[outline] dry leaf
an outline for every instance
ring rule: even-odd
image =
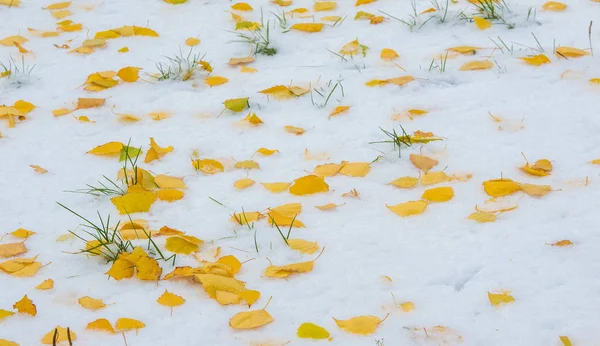
[[[262,310],[254,310],[246,312],[241,312],[233,316],[230,320],[229,324],[232,328],[237,329],[253,329],[258,328],[270,323],[274,320],[272,316],[265,310],[261,309]]]
[[[438,161],[430,158],[426,156],[414,154],[410,154],[410,161],[418,168],[424,171],[425,173],[438,164]]]
[[[509,294],[510,292],[508,291],[504,291],[501,293],[495,294],[488,292],[488,297],[490,302],[493,306],[497,306],[501,304],[504,304],[513,302],[516,300]]]
[[[7,258],[15,256],[20,255],[27,252],[27,249],[24,242],[19,242],[17,243],[0,244],[0,258]]]
[[[54,286],[54,282],[52,279],[49,279],[45,280],[34,288],[41,290],[49,290],[53,288]]]
[[[76,340],[76,334],[70,328],[66,328],[58,326],[45,334],[41,341],[43,344],[50,345],[58,345],[63,342],[68,342]]]
[[[84,296],[84,297],[78,299],[78,304],[87,309],[94,310],[102,309],[102,308],[106,307],[106,304],[101,300],[92,298],[88,296]]]
[[[359,316],[351,318],[347,320],[338,320],[333,318],[339,328],[349,333],[361,335],[370,335],[374,333],[379,325],[388,317],[386,316],[383,320],[376,316]]]
[[[106,319],[105,318],[101,318],[89,323],[86,328],[86,329],[90,330],[103,331],[113,334],[116,332],[110,322]]]
[[[400,216],[405,217],[416,215],[418,215],[424,212],[428,204],[427,201],[420,200],[418,201],[411,201],[391,206],[387,206],[390,210]]]
[[[13,307],[15,309],[20,313],[24,314],[28,314],[32,316],[36,316],[37,313],[37,309],[35,304],[33,304],[33,301],[28,298],[26,294],[22,299],[14,304]]]

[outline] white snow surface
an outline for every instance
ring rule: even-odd
[[[228,0],[191,0],[178,6],[155,0],[73,1],[70,18],[85,29],[48,38],[34,37],[26,28],[54,31],[56,20],[43,8],[52,2],[23,0],[21,7],[0,6],[0,38],[19,34],[27,37],[25,62],[36,65],[28,80],[18,85],[0,78],[0,105],[25,99],[38,107],[12,129],[0,118],[0,228],[3,234],[22,227],[38,233],[27,240],[28,253],[47,265],[31,278],[16,278],[0,272],[0,308],[8,310],[26,294],[38,307],[37,317],[19,314],[0,321],[0,338],[31,346],[59,324],[78,333],[74,345],[123,345],[123,337],[84,329],[94,319],[128,317],[143,321],[147,327],[127,334],[127,345],[308,345],[317,342],[296,337],[298,325],[310,321],[330,331],[333,345],[374,345],[382,338],[385,345],[560,345],[559,335],[569,336],[574,345],[591,345],[599,339],[600,276],[598,167],[588,163],[600,156],[599,88],[588,81],[600,76],[597,56],[563,59],[553,54],[553,44],[589,49],[588,22],[600,19],[600,3],[585,0],[569,1],[566,12],[542,12],[542,0],[509,1],[514,30],[498,23],[484,31],[455,17],[460,9],[471,15],[473,6],[462,0],[450,5],[447,23],[429,22],[416,32],[390,17],[377,26],[353,17],[358,10],[407,18],[412,10],[410,1],[382,0],[356,8],[350,0],[339,1],[336,11],[314,13],[316,22],[326,15],[348,16],[342,24],[312,34],[296,31],[282,33],[272,14],[300,7],[312,9],[313,1],[297,0],[285,9],[265,0],[249,0],[253,12],[235,12],[250,21],[270,20],[275,57],[259,56],[250,66],[258,73],[240,73],[240,68],[227,65],[228,58],[248,55],[249,47],[236,40]],[[93,184],[104,175],[114,177],[121,166],[117,159],[86,154],[90,149],[113,140],[148,148],[149,137],[176,150],[157,161],[139,166],[153,172],[183,177],[188,188],[183,199],[172,203],[157,201],[148,212],[131,216],[148,220],[153,230],[166,225],[205,240],[197,256],[213,261],[215,248],[246,262],[237,277],[262,296],[250,309],[260,309],[273,297],[267,309],[275,321],[257,330],[241,331],[230,328],[229,319],[248,305],[221,306],[197,284],[180,281],[143,282],[135,278],[116,281],[104,274],[111,266],[96,258],[70,254],[84,246],[78,239],[58,243],[55,238],[76,228],[80,220],[54,203],[60,202],[89,218],[111,215],[124,221],[108,198],[64,192]],[[233,211],[258,211],[290,202],[302,202],[301,220],[308,227],[293,230],[292,237],[314,241],[326,249],[311,272],[280,280],[264,277],[269,261],[278,266],[316,258],[289,249],[265,218],[256,223],[259,253],[255,251],[253,233],[229,220]],[[183,42],[196,35],[202,42],[193,49],[214,66],[213,76],[228,77],[229,83],[211,88],[201,81],[207,74],[199,70],[191,80],[155,82],[150,76],[97,93],[85,92],[81,86],[91,73],[136,65],[149,75],[156,72],[155,63],[189,48]],[[419,152],[437,159],[448,174],[472,174],[472,179],[436,185],[454,187],[455,197],[447,203],[432,203],[423,214],[403,219],[385,206],[420,199],[426,186],[400,190],[387,183],[402,176],[420,176],[407,157]],[[495,223],[481,224],[466,218],[488,199],[480,183],[502,176],[521,182],[551,185],[554,191],[540,199],[517,193],[518,209],[499,215]],[[268,192],[259,182],[292,181],[326,162],[370,162],[382,155],[365,178],[327,177],[330,192],[304,196]],[[310,95],[278,101],[256,92],[275,85],[322,86],[328,81],[343,80],[344,97],[337,90],[325,108],[314,107]],[[97,32],[126,25],[149,26],[161,36],[110,39],[106,47],[88,55],[71,53],[52,44],[78,46]],[[379,128],[400,130],[400,123],[408,131],[431,131],[445,140],[403,150],[401,159],[391,145],[369,143],[386,139]],[[334,320],[369,314],[382,317],[390,315],[371,336],[350,335],[337,327]],[[71,108],[78,97],[106,97],[105,107],[74,112],[96,122],[83,124],[69,115],[53,118],[52,109]],[[429,69],[432,58],[460,44],[481,47],[476,56],[449,57],[445,73]],[[203,158],[217,159],[226,164],[226,172],[209,176],[195,171],[189,161],[195,148]],[[527,176],[517,168],[525,164],[522,151],[531,162],[545,157],[555,164],[550,177]],[[344,44],[357,39],[370,50],[345,62],[327,50],[338,52]],[[533,55],[536,45],[533,32],[552,62],[536,68],[517,58]],[[155,302],[166,289],[187,299],[170,317],[169,309]],[[418,79],[404,86],[367,87],[364,82],[408,75]],[[250,97],[250,109],[240,113],[222,112],[224,99]],[[492,307],[487,294],[509,289],[516,302]],[[462,63],[489,58],[495,67],[484,71],[458,71]],[[463,338],[436,338],[417,331],[443,325]],[[101,310],[88,311],[76,303],[84,295],[112,304]],[[429,110],[425,116],[394,121],[392,115],[412,108]],[[397,50],[402,70],[378,56],[383,47]],[[255,112],[265,123],[258,127],[239,125],[248,112]],[[233,169],[234,160],[257,160],[261,170]],[[247,176],[258,182],[247,190],[235,190],[232,182]],[[0,61],[21,57],[15,47],[0,46]],[[140,122],[124,124],[111,111],[141,116]],[[392,292],[397,302],[412,301],[416,310],[407,313],[393,306]],[[329,154],[329,161],[305,160],[304,151]],[[200,265],[192,256],[179,255],[175,266]],[[153,122],[146,114],[162,111],[174,114],[168,119]],[[33,288],[47,278],[55,280],[54,290],[42,291]],[[283,131],[286,124],[308,129],[301,137]],[[592,45],[600,48],[600,22],[592,27]],[[260,146],[281,151],[272,156],[253,155]],[[352,106],[347,112],[330,118],[329,113],[338,105]],[[345,204],[330,212],[314,208],[328,203]],[[572,240],[573,247],[555,247],[547,245],[563,239]],[[501,132],[488,111],[509,123]],[[360,193],[360,199],[340,196],[354,188]],[[432,6],[427,0],[416,1],[418,12]],[[529,7],[537,9],[536,20],[526,20]],[[49,173],[37,174],[28,165],[40,165]],[[497,49],[498,36],[513,50]],[[289,18],[290,23],[312,22],[313,18]],[[174,268],[161,260],[164,275]],[[123,54],[116,51],[126,45],[131,51]],[[164,237],[155,239],[163,248]]]

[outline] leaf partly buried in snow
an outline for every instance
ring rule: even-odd
[[[334,318],[335,323],[337,324],[339,328],[349,333],[361,335],[370,335],[374,333],[379,325],[388,317],[386,316],[382,321],[379,317],[370,315],[371,316],[359,316],[351,318],[347,320],[339,320]]]

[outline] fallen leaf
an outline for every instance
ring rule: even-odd
[[[510,295],[508,291],[504,291],[501,293],[495,294],[488,292],[488,297],[490,302],[493,306],[497,306],[501,304],[510,303],[515,301],[515,299]]]
[[[512,194],[521,190],[521,185],[518,183],[510,179],[499,179],[495,180],[491,180],[485,181],[483,183],[484,190],[489,196],[494,197],[498,197],[507,196]]]
[[[19,255],[27,252],[27,249],[24,242],[17,242],[19,243],[14,243],[0,244],[0,258],[7,258]]]
[[[301,239],[288,239],[288,245],[291,249],[307,254],[312,254],[318,251],[319,249],[319,245],[315,242],[311,242]]]
[[[105,318],[101,318],[89,323],[88,324],[86,328],[86,329],[90,330],[103,331],[113,334],[116,332],[110,322],[106,319]]]
[[[169,237],[166,241],[165,248],[169,251],[179,254],[191,254],[198,251],[200,245],[204,242],[196,237],[184,235],[179,236]]]
[[[378,317],[370,315],[371,316],[359,316],[351,318],[347,320],[338,320],[333,318],[338,327],[343,330],[349,333],[361,335],[370,335],[374,333],[379,325],[388,317],[386,316],[383,320]]]
[[[392,61],[398,58],[400,58],[399,57],[398,53],[394,50],[389,48],[383,48],[380,54],[380,58],[383,60],[388,61]]]
[[[473,17],[473,20],[476,26],[481,30],[485,30],[491,27],[491,22],[488,20],[484,18],[480,17]]]
[[[288,189],[288,187],[293,183],[285,182],[276,182],[272,183],[261,183],[267,190],[273,193],[279,193],[284,191]]]
[[[245,189],[255,184],[255,181],[251,179],[247,178],[243,178],[245,179],[241,179],[234,182],[234,187],[239,190]]]
[[[563,346],[572,346],[572,344],[569,338],[570,337],[564,336],[559,336],[559,340],[562,342]]]
[[[2,309],[0,309],[0,321],[10,316],[14,315],[14,312]]]
[[[574,244],[569,240],[561,240],[554,243],[550,244],[547,245],[562,247],[566,246],[570,246]]]
[[[238,313],[231,318],[229,324],[232,328],[237,329],[253,329],[258,328],[270,323],[275,319],[271,316],[266,310],[262,309],[260,310],[254,310],[246,312],[242,312]]]
[[[102,309],[102,308],[106,307],[106,304],[101,300],[92,298],[88,296],[84,296],[84,297],[78,299],[78,304],[87,309],[94,310]]]
[[[351,106],[337,106],[330,114],[330,116],[334,116],[342,113],[347,111],[350,107]]]
[[[102,156],[102,155],[113,156],[120,155],[123,149],[124,145],[120,142],[108,142],[108,143],[98,146],[87,152],[89,154],[97,155]]]
[[[420,200],[418,201],[411,201],[391,206],[387,206],[391,211],[400,216],[405,217],[416,215],[418,215],[424,212],[428,204],[427,201]]]
[[[340,174],[353,177],[363,177],[367,175],[369,173],[370,169],[370,164],[366,162],[358,162],[356,163],[345,163],[341,168],[339,172],[339,174]]]
[[[37,256],[32,258],[17,258],[13,259],[0,263],[0,270],[6,273],[16,277],[31,277],[42,267],[41,263],[37,262],[36,261]]]
[[[294,30],[306,32],[310,33],[319,32],[322,30],[324,24],[320,23],[296,23],[290,27],[290,30]]]
[[[459,70],[461,71],[478,70],[484,70],[489,69],[493,67],[493,63],[487,60],[482,60],[478,61],[471,61],[466,63],[461,66]]]
[[[104,105],[106,100],[103,98],[78,98],[77,106],[76,106],[75,110],[82,109],[98,108]]]
[[[552,191],[552,187],[549,185],[545,185],[525,184],[520,184],[520,187],[523,192],[531,196],[538,197],[542,197],[546,195],[548,193]]]
[[[425,173],[438,164],[438,161],[423,155],[411,154],[410,157],[410,161],[419,169],[423,170]]]
[[[43,344],[50,345],[58,345],[63,342],[70,342],[76,339],[76,335],[72,329],[58,326],[43,336],[42,340],[41,340]]]
[[[48,172],[47,170],[37,165],[30,165],[30,167],[34,169],[34,171],[38,173],[43,174]]]
[[[211,87],[221,85],[227,83],[229,80],[226,78],[218,76],[213,76],[209,77],[206,77],[204,80],[205,83]]]
[[[566,4],[560,2],[552,1],[548,1],[550,2],[546,2],[542,7],[543,9],[547,11],[551,11],[560,12],[566,10],[567,6]]]
[[[134,274],[135,264],[127,259],[119,258],[114,261],[111,267],[107,273],[109,276],[117,280],[125,279],[126,278],[131,278]]]
[[[179,296],[169,292],[166,289],[165,291],[157,300],[158,303],[164,306],[172,307],[177,306],[179,306],[185,303],[185,299]]]
[[[468,216],[468,219],[483,223],[493,222],[497,220],[497,218],[495,214],[490,212],[484,212],[478,211],[473,213]]]
[[[302,135],[305,131],[305,129],[299,127],[291,126],[284,126],[284,130],[289,133],[291,133],[297,135]]]
[[[563,46],[561,47],[556,48],[556,55],[560,57],[572,58],[576,58],[581,57],[587,55],[591,54],[590,53],[584,50],[572,47]]]
[[[116,321],[115,325],[115,329],[120,332],[128,331],[133,329],[137,330],[145,327],[145,324],[141,321],[129,318],[120,318]]]
[[[452,187],[439,187],[425,190],[422,196],[423,199],[432,202],[445,202],[451,200],[454,196],[454,191]]]
[[[305,322],[299,326],[297,332],[297,336],[301,338],[320,339],[326,339],[330,337],[329,332],[325,329],[315,324],[309,322]]]
[[[28,314],[32,316],[36,316],[37,314],[37,309],[35,304],[33,304],[33,301],[28,298],[26,294],[22,299],[14,304],[13,307],[15,309],[20,313],[24,314]]]
[[[329,185],[325,182],[323,178],[315,175],[309,175],[294,180],[294,184],[290,187],[289,192],[294,195],[305,195],[329,191]]]
[[[337,208],[338,207],[342,205],[337,205],[333,203],[327,203],[329,204],[318,206],[314,206],[317,208],[324,211],[328,210],[332,210]]]
[[[225,108],[230,110],[234,112],[240,112],[249,107],[248,97],[244,98],[230,99],[224,101],[224,104]]]
[[[112,203],[116,207],[120,214],[129,214],[139,212],[148,212],[157,198],[157,194],[153,192],[144,190],[141,185],[133,185],[128,188],[127,194],[111,198]]]
[[[211,159],[198,159],[192,161],[192,164],[195,169],[204,173],[212,175],[217,173],[224,172],[224,167],[219,161]]]
[[[551,63],[550,59],[545,55],[543,54],[538,54],[540,55],[536,55],[528,57],[523,57],[519,59],[521,59],[528,64],[536,66],[539,66],[544,64]]]
[[[406,177],[402,177],[395,180],[387,184],[389,184],[399,188],[411,188],[417,185],[418,181],[418,178],[407,176]]]
[[[49,279],[45,280],[34,288],[41,290],[49,290],[53,288],[54,286],[54,282],[52,279]]]

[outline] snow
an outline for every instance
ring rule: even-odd
[[[248,0],[254,12],[235,12],[250,21],[270,20],[275,57],[258,56],[249,66],[259,71],[250,75],[226,64],[229,58],[247,56],[249,46],[236,42],[229,1],[193,0],[177,6],[156,0],[73,2],[69,19],[84,25],[84,30],[49,38],[35,37],[26,28],[54,31],[55,19],[43,7],[52,3],[23,0],[21,7],[0,6],[0,38],[19,34],[27,37],[25,62],[37,65],[23,85],[0,78],[0,105],[24,99],[38,107],[12,129],[0,118],[0,228],[3,234],[22,227],[38,233],[27,240],[28,258],[37,254],[46,266],[30,279],[0,275],[0,308],[8,310],[26,294],[37,306],[38,316],[16,315],[0,321],[0,337],[24,345],[35,345],[58,324],[78,333],[74,345],[121,345],[123,337],[84,329],[96,318],[136,318],[147,327],[127,334],[127,345],[186,345],[313,344],[295,336],[298,325],[309,321],[328,329],[335,345],[374,345],[383,338],[385,345],[443,345],[444,341],[419,331],[443,325],[462,337],[462,341],[446,336],[447,345],[560,345],[559,336],[566,335],[577,345],[587,345],[600,338],[597,313],[600,297],[597,211],[600,206],[600,192],[596,187],[598,168],[588,162],[600,156],[597,117],[599,87],[588,82],[600,76],[600,65],[593,55],[564,60],[553,55],[553,44],[587,48],[589,21],[600,17],[600,4],[585,0],[569,3],[566,12],[543,12],[540,1],[509,2],[514,30],[498,23],[484,31],[456,18],[457,11],[474,7],[463,0],[450,6],[447,23],[430,22],[414,33],[393,18],[375,26],[353,17],[358,10],[406,18],[412,12],[409,1],[382,0],[356,8],[353,1],[339,1],[336,11],[315,13],[316,20],[327,15],[348,15],[343,24],[312,34],[295,31],[282,33],[272,14],[300,7],[312,8],[312,1],[297,0],[285,9],[265,0]],[[236,331],[227,324],[234,314],[249,309],[244,305],[219,306],[199,285],[180,281],[107,280],[108,265],[98,259],[74,254],[84,245],[76,239],[58,243],[55,238],[74,229],[80,220],[54,203],[59,201],[87,217],[118,215],[109,198],[67,193],[94,183],[104,175],[113,177],[121,166],[117,159],[85,155],[91,148],[113,140],[147,148],[151,136],[162,146],[173,145],[175,152],[142,167],[156,173],[183,177],[188,187],[182,200],[171,203],[157,201],[149,212],[132,215],[149,221],[152,230],[167,225],[206,241],[197,256],[212,261],[215,249],[246,262],[237,277],[262,295],[251,309],[260,309],[273,296],[267,309],[276,321],[253,331]],[[294,230],[291,236],[317,242],[326,249],[312,272],[283,279],[266,279],[263,274],[270,261],[277,266],[316,258],[290,250],[264,219],[256,223],[259,253],[255,251],[253,233],[229,220],[232,212],[257,211],[291,202],[302,202],[303,212],[297,217],[308,227]],[[149,75],[156,72],[155,63],[182,51],[187,55],[186,38],[198,36],[202,43],[193,49],[213,65],[213,75],[229,78],[229,83],[210,88],[201,81],[207,74],[199,70],[191,80],[157,82],[150,77],[93,94],[79,88],[91,73],[136,65]],[[407,156],[420,152],[441,161],[437,168],[452,174],[472,174],[471,180],[437,185],[454,187],[455,197],[447,203],[430,204],[424,214],[402,219],[385,206],[419,199],[426,187],[399,190],[387,184],[398,177],[420,175]],[[365,178],[329,177],[330,192],[306,196],[270,193],[258,183],[294,180],[326,162],[370,162],[382,155]],[[552,185],[554,191],[541,198],[517,194],[518,209],[499,215],[496,223],[480,224],[466,218],[488,199],[480,183],[501,176],[521,182]],[[344,97],[338,89],[325,108],[314,107],[310,95],[279,102],[257,92],[275,85],[319,86],[342,79]],[[108,41],[107,47],[88,55],[70,54],[52,44],[78,46],[97,32],[126,25],[149,26],[161,37],[127,37]],[[401,159],[390,145],[369,143],[386,139],[379,129],[399,129],[399,123],[408,131],[431,131],[445,140],[403,150]],[[350,335],[339,329],[332,320],[370,314],[382,317],[390,315],[371,336]],[[80,97],[106,97],[105,107],[74,112],[96,122],[83,124],[69,115],[53,118],[51,110],[71,106]],[[536,68],[518,59],[535,53],[526,47],[514,43],[513,53],[499,50],[489,38],[535,47],[534,32],[552,63]],[[224,99],[250,97],[251,108],[265,123],[258,128],[238,123],[248,112],[222,112]],[[459,44],[481,47],[476,56],[449,57],[445,73],[429,69],[432,58]],[[195,172],[189,159],[196,148],[201,156],[226,162],[226,172],[210,176]],[[516,168],[525,164],[521,152],[532,162],[545,157],[554,162],[552,174],[545,178],[530,177]],[[369,48],[366,57],[357,56],[345,62],[332,53],[356,38]],[[170,311],[155,301],[166,289],[185,298],[187,303]],[[367,87],[364,82],[408,75],[418,79],[404,86]],[[458,71],[462,63],[491,56],[496,66],[486,71]],[[101,311],[88,311],[77,305],[77,299],[87,295],[111,304]],[[492,307],[486,294],[509,289],[516,302]],[[394,122],[392,115],[412,108],[429,110],[424,116]],[[401,56],[396,62],[408,72],[378,58],[382,48],[393,48]],[[234,160],[256,159],[262,169],[249,171],[233,169]],[[0,61],[21,57],[15,47],[0,46]],[[248,176],[258,184],[238,192],[232,182]],[[394,307],[391,292],[399,302],[412,301],[416,310],[406,313]],[[140,115],[140,122],[123,124],[113,112]],[[55,289],[41,292],[33,288],[47,278],[55,280]],[[316,154],[326,151],[329,161],[305,160],[305,149]],[[173,117],[155,122],[146,115],[151,112],[170,112]],[[177,256],[176,266],[200,264],[191,256]],[[280,150],[269,158],[252,154],[261,147]],[[308,130],[297,137],[282,130],[287,124]],[[337,105],[350,105],[349,111],[329,119],[329,114]],[[313,208],[328,203],[345,204],[330,212]],[[546,245],[566,238],[575,245],[559,248]],[[487,112],[508,121],[502,132]],[[600,47],[598,27],[592,26],[592,45]],[[41,176],[28,166],[37,164],[50,172]],[[527,10],[537,8],[536,20],[527,20]],[[340,197],[354,188],[361,198]],[[423,12],[431,3],[419,0],[416,8]],[[164,274],[173,270],[170,263],[160,262]],[[313,20],[295,18],[289,24]],[[116,52],[126,45],[130,53]]]

